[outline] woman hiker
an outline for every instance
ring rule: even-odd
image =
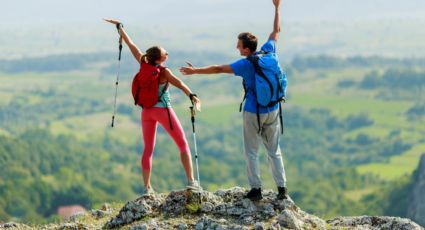
[[[201,101],[193,94],[187,85],[171,72],[169,68],[165,68],[160,72],[159,85],[160,101],[152,107],[142,109],[141,118],[141,122],[144,144],[144,148],[141,163],[145,192],[145,194],[154,194],[150,181],[152,166],[152,156],[154,149],[156,134],[157,123],[159,122],[172,138],[180,150],[181,161],[185,171],[187,179],[187,188],[193,190],[201,189],[198,183],[194,178],[193,173],[190,149],[180,122],[171,106],[169,92],[168,88],[164,89],[168,82],[183,91],[191,100],[200,112]],[[116,25],[122,38],[129,48],[134,57],[140,64],[145,63],[158,66],[162,66],[169,56],[165,49],[159,46],[154,46],[146,50],[144,55],[130,38],[123,28],[122,24],[118,21],[113,19],[103,19],[106,21]]]

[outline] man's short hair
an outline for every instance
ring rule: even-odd
[[[243,32],[238,35],[238,39],[242,41],[243,48],[249,48],[251,52],[255,52],[257,48],[257,43],[258,39],[252,34],[248,32]]]

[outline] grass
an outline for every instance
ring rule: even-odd
[[[341,79],[351,79],[358,82],[359,80],[357,76],[362,76],[366,72],[350,70],[349,73],[345,70],[338,73],[332,72],[326,73],[326,78],[314,77],[312,73],[306,74],[310,81],[306,83],[298,83],[294,88],[299,90],[293,90],[289,103],[294,105],[303,107],[307,109],[314,108],[324,108],[329,109],[334,116],[342,119],[354,114],[366,114],[375,122],[372,126],[361,128],[345,134],[344,138],[354,138],[360,134],[365,134],[372,137],[382,139],[387,137],[389,133],[395,130],[400,130],[402,140],[413,145],[412,149],[398,156],[392,157],[388,163],[374,163],[361,166],[357,168],[361,174],[365,174],[369,173],[377,175],[386,180],[391,180],[396,179],[406,174],[411,174],[417,166],[420,155],[425,152],[425,148],[424,144],[420,144],[420,140],[424,137],[425,131],[423,127],[406,119],[405,112],[414,105],[414,101],[385,101],[374,99],[374,95],[360,90],[347,89],[342,92],[335,88],[337,82]],[[357,199],[369,191],[358,191],[348,192],[346,196]]]
[[[377,188],[375,187],[369,187],[367,188],[359,189],[355,190],[345,191],[344,194],[345,197],[353,201],[360,201],[361,198],[366,195],[373,193]]]
[[[328,95],[325,96],[316,94],[313,91],[308,93],[297,93],[293,94],[291,100],[289,101],[291,104],[308,108],[325,108],[330,109],[333,114],[339,117],[346,117],[349,115],[363,113],[369,114],[372,118],[377,119],[379,123],[386,124],[390,122],[394,124],[394,119],[400,118],[405,111],[414,104],[411,102],[398,102],[382,101],[374,99],[355,97]],[[402,120],[400,121],[404,122],[406,121]]]
[[[194,201],[192,202],[185,205],[187,206],[185,206],[187,210],[190,214],[194,214],[200,211],[201,207],[201,203]]]
[[[373,138],[386,138],[388,135],[392,130],[391,128],[381,127],[375,125],[373,126],[365,127],[357,129],[344,135],[344,139],[355,139],[358,135],[363,134]]]
[[[419,163],[420,156],[425,153],[425,144],[417,144],[409,150],[398,156],[391,157],[388,163],[373,163],[365,165],[359,166],[357,167],[357,171],[361,174],[367,174],[369,173],[377,175],[382,178],[386,180],[393,180],[402,177],[403,175],[410,174],[416,169]]]
[[[10,136],[10,133],[7,131],[0,128],[0,136]]]
[[[2,89],[0,92],[0,106],[2,105],[6,105],[11,101],[13,97],[13,93],[4,92]]]
[[[414,127],[413,128],[414,124],[411,124],[412,127],[405,129],[400,129],[400,128],[396,126],[390,127],[374,125],[357,129],[351,132],[345,134],[344,137],[346,139],[352,139],[356,138],[359,134],[364,134],[370,137],[375,138],[381,138],[379,139],[387,138],[390,133],[395,130],[400,130],[400,138],[406,142],[409,143],[415,144],[424,137],[424,130],[420,130],[420,128],[416,126]]]
[[[63,120],[51,122],[50,129],[54,134],[71,134],[75,135],[78,139],[85,140],[89,139],[92,140],[98,138],[102,138],[103,134],[106,132],[123,143],[128,144],[132,144],[140,135],[140,130],[136,123],[132,122],[128,116],[122,115],[116,116],[115,123],[115,127],[111,130],[111,113],[98,113],[82,116],[78,116],[67,118]]]

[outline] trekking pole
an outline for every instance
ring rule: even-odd
[[[197,175],[197,179],[200,187],[200,185],[201,185],[199,173],[198,161],[197,146],[196,138],[195,125],[195,113],[194,104],[192,100],[193,96],[197,96],[193,94],[190,95],[190,96],[192,104],[191,108],[190,106],[191,114],[191,118],[193,134],[194,149],[195,153],[195,160]]]
[[[120,23],[119,22],[116,26],[118,32],[120,36],[119,39],[119,50],[118,63],[118,67],[116,81],[115,85],[116,85],[115,91],[114,104],[113,111],[112,122],[111,127],[114,127],[114,121],[116,112],[116,108],[117,94],[119,78],[120,70],[121,53],[122,49],[122,37],[120,31],[120,29],[124,26]]]

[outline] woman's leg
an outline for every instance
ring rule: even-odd
[[[156,137],[157,120],[152,119],[153,115],[151,109],[143,109],[141,117],[142,125],[142,129],[144,144],[144,148],[141,163],[143,179],[145,188],[151,188],[150,180],[152,164],[152,157],[154,149]]]
[[[173,109],[170,107],[169,109],[171,122],[172,122],[173,129],[170,128],[169,120],[168,116],[167,109],[161,108],[163,110],[161,114],[163,115],[158,120],[164,128],[169,134],[172,138],[178,147],[180,151],[180,155],[182,164],[184,168],[188,181],[194,181],[192,163],[190,151],[183,129],[180,122],[177,117]]]

